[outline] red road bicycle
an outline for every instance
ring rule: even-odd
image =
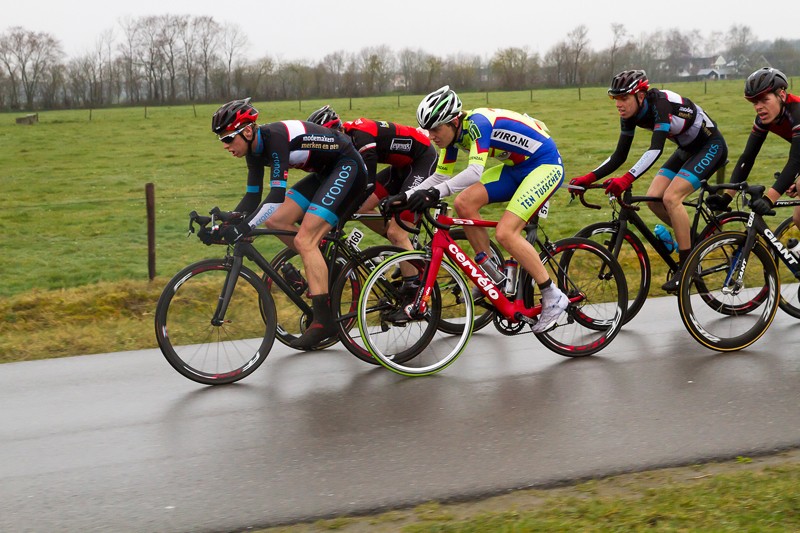
[[[423,215],[436,230],[429,247],[425,250],[404,252],[385,259],[368,277],[359,298],[358,325],[364,344],[381,364],[399,374],[413,376],[434,374],[452,364],[465,348],[473,331],[473,302],[470,296],[470,283],[475,284],[495,310],[494,326],[505,335],[521,334],[527,325],[535,324],[541,311],[536,285],[524,270],[513,280],[507,280],[502,287],[494,283],[449,234],[452,226],[496,227],[497,221],[452,218],[441,214],[434,218],[426,211]],[[591,355],[600,351],[612,341],[621,328],[627,303],[627,288],[623,270],[605,247],[589,239],[572,237],[551,242],[540,228],[537,214],[525,228],[526,238],[539,250],[540,256],[552,279],[570,299],[569,307],[549,330],[535,335],[541,343],[556,353],[571,357]],[[411,301],[398,290],[397,284],[391,282],[391,275],[402,262],[412,265],[423,282]],[[442,332],[436,327],[440,320],[463,324],[463,328],[455,334]]]

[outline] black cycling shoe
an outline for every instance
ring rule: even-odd
[[[317,322],[312,322],[302,335],[290,343],[291,347],[302,350],[310,350],[332,336],[336,335],[336,328],[334,324],[327,325]]]
[[[406,308],[413,303],[420,286],[420,283],[405,283],[400,287],[399,296],[398,308],[382,317],[386,322],[396,323],[403,323],[411,320],[410,316],[406,313]]]
[[[674,274],[672,278],[662,285],[662,289],[666,292],[671,294],[675,294],[678,292],[681,275],[681,271],[680,270]]]

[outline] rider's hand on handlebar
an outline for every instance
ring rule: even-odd
[[[432,187],[426,190],[417,190],[412,193],[408,200],[407,206],[409,210],[416,212],[420,212],[435,205],[439,201],[440,195],[439,190],[434,187]]]
[[[580,191],[585,190],[587,186],[597,180],[596,175],[592,172],[588,173],[588,174],[574,178],[571,181],[570,179],[568,188],[571,192],[576,191],[576,192]]]
[[[205,244],[209,246],[213,244],[218,244],[222,242],[223,238],[219,230],[219,226],[214,226],[210,228],[206,226],[202,226],[204,227],[200,227],[197,233],[198,238]]]
[[[603,184],[608,194],[612,194],[616,197],[621,197],[622,193],[629,188],[630,188],[635,178],[632,174],[626,172],[623,176],[606,180]]]
[[[705,200],[706,205],[713,211],[717,212],[729,210],[729,205],[733,199],[733,197],[727,194],[713,194],[706,197]]]
[[[776,214],[772,208],[774,204],[772,202],[769,197],[765,195],[755,199],[750,202],[750,207],[752,211],[758,214],[763,216],[774,215]]]
[[[398,194],[385,197],[380,200],[379,206],[380,212],[386,214],[391,213],[404,206],[407,202],[407,198],[405,193]]]

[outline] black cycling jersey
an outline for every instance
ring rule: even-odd
[[[304,196],[310,201],[304,208],[318,204],[329,220],[333,221],[362,200],[366,191],[372,189],[363,160],[354,147],[349,136],[313,123],[296,120],[288,120],[257,126],[256,131],[256,145],[246,157],[248,169],[247,191],[237,207],[237,211],[249,213],[251,219],[261,205],[268,203],[279,203],[284,202],[289,168],[300,169],[314,174],[316,186],[311,196],[306,188]],[[270,168],[270,190],[265,199],[261,202],[266,167]]]
[[[609,175],[621,166],[627,158],[632,145],[636,126],[653,132],[649,149],[629,171],[635,177],[641,176],[652,166],[662,153],[667,139],[671,140],[689,155],[693,155],[705,147],[711,137],[718,135],[715,124],[701,107],[671,91],[651,88],[647,92],[638,113],[629,119],[620,119],[621,132],[615,152],[593,172],[598,179]]]
[[[380,198],[388,194],[396,194],[418,184],[434,172],[438,154],[436,149],[425,135],[415,128],[387,121],[376,121],[364,118],[360,118],[354,121],[343,123],[343,130],[351,137],[356,148],[362,156],[371,178],[374,178],[379,185],[377,193]],[[377,174],[378,163],[390,165]]]
[[[731,175],[731,183],[738,183],[747,180],[756,158],[769,132],[772,132],[791,143],[788,160],[772,188],[782,194],[794,183],[800,172],[800,97],[787,93],[787,99],[780,116],[769,125],[764,125],[757,116],[744,150],[738,161]]]

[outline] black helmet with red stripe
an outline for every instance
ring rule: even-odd
[[[612,79],[611,84],[608,90],[609,97],[619,96],[627,94],[635,94],[639,92],[646,92],[649,88],[649,81],[644,70],[626,70],[618,74]]]
[[[330,105],[326,105],[309,114],[307,121],[329,128],[338,129],[341,127],[342,122],[339,116]]]
[[[780,70],[768,67],[764,67],[756,71],[749,75],[745,83],[744,97],[748,100],[752,101],[769,92],[775,92],[781,89],[786,90],[788,86],[787,78]]]
[[[258,117],[258,110],[250,104],[251,98],[248,97],[244,99],[231,101],[221,106],[212,116],[212,131],[218,135],[237,131],[249,124],[255,123]]]

